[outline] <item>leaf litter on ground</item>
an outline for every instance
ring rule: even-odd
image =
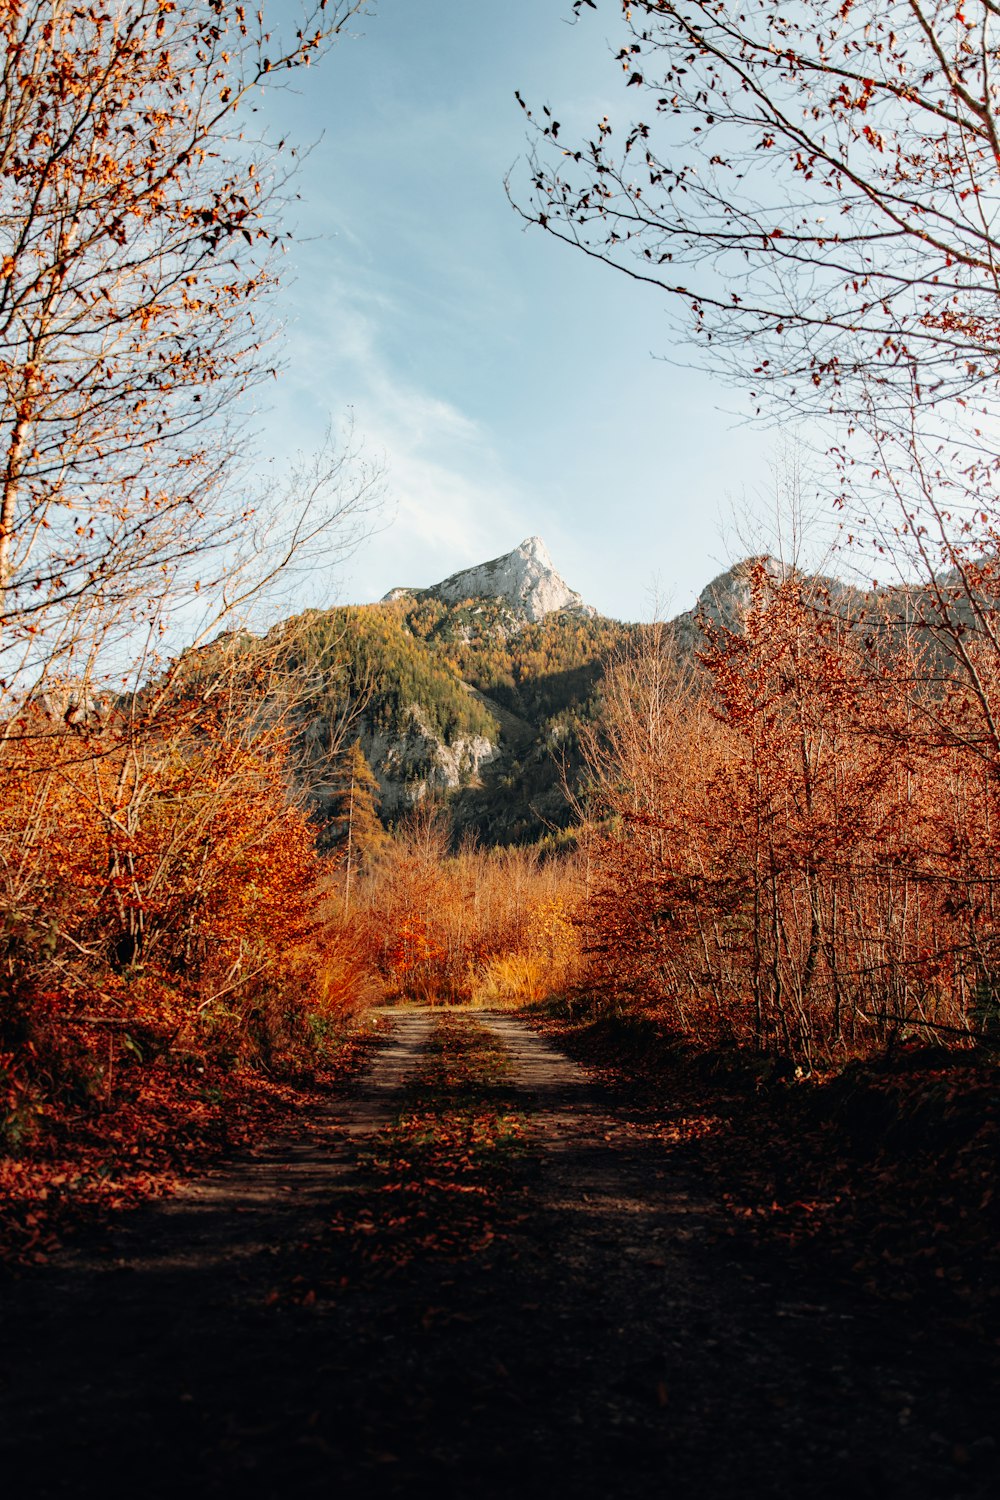
[[[470,1018],[442,1013],[418,1069],[402,1088],[393,1118],[359,1153],[356,1188],[339,1206],[318,1249],[317,1282],[328,1295],[338,1295],[346,1285],[381,1279],[423,1259],[459,1260],[482,1253],[518,1221],[521,1191],[530,1173],[532,1153],[523,1102],[511,1087],[511,1065],[504,1047],[488,1030]]]
[[[788,1253],[804,1266],[812,1262],[883,1302],[920,1303],[976,1337],[1000,1342],[1000,1195],[996,1191],[1000,1129],[1000,1069],[992,1060],[968,1051],[903,1047],[885,1058],[854,1062],[798,1080],[737,1049],[708,1049],[680,1040],[651,1020],[623,1018],[573,1023],[551,1020],[538,1023],[608,1087],[628,1128],[674,1158],[689,1157],[716,1182],[729,1236]]]

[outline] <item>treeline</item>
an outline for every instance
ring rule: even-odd
[[[653,626],[618,656],[605,681],[605,722],[588,743],[599,831],[590,835],[594,888],[587,915],[594,982],[619,1004],[654,1006],[683,1032],[781,1050],[804,1065],[829,1054],[860,1053],[909,1037],[961,1043],[998,1037],[1000,982],[997,743],[992,710],[1000,680],[1000,661],[987,632],[977,628],[974,587],[923,627],[901,625],[876,596],[865,619],[845,619],[823,594],[793,573],[777,579],[761,564],[753,574],[750,605],[740,628],[708,627],[696,666],[680,668],[668,627]],[[978,619],[992,617],[979,594]]]
[[[430,596],[411,604],[404,615],[412,632],[429,643],[456,674],[507,709],[537,724],[580,706],[595,695],[608,654],[630,628],[609,619],[559,612],[532,623],[516,617],[503,601],[478,600],[450,606]]]
[[[309,716],[335,723],[354,705],[362,708],[372,728],[396,735],[406,733],[412,707],[417,704],[428,726],[450,745],[458,737],[475,735],[495,739],[499,729],[491,713],[466,691],[425,642],[408,629],[398,604],[340,607],[293,618],[273,632],[276,645],[287,636],[286,664],[289,671],[310,674],[313,688],[306,700]]]
[[[485,850],[468,841],[453,853],[451,827],[443,808],[424,803],[371,853],[355,886],[350,916],[366,932],[369,958],[383,997],[388,1001],[528,1006],[567,990],[580,978],[581,939],[577,916],[582,890],[582,868],[577,858],[544,858],[538,846]]]
[[[70,1194],[104,1173],[85,1158],[99,1121],[118,1113],[119,1161],[143,1150],[154,1112],[142,1101],[184,1098],[190,1119],[220,1080],[247,1064],[275,1072],[310,1052],[310,1015],[338,1012],[359,987],[340,983],[353,964],[338,935],[322,934],[329,883],[289,780],[287,694],[276,692],[257,642],[238,628],[288,569],[348,547],[377,493],[377,477],[347,443],[328,442],[274,494],[249,482],[245,397],[269,375],[267,296],[276,282],[268,251],[282,238],[282,142],[247,138],[242,114],[263,82],[318,60],[358,4],[305,5],[285,29],[207,0],[69,6],[35,0],[4,7],[6,62],[0,80],[0,253],[4,314],[0,324],[0,958],[0,1187],[7,1204],[20,1181],[7,1154],[60,1144],[75,1155],[45,1186],[20,1192],[26,1231],[48,1192]]]

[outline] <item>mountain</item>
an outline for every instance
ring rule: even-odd
[[[557,836],[574,822],[573,797],[583,778],[582,738],[601,717],[601,689],[607,661],[639,628],[600,616],[557,572],[542,540],[533,536],[505,555],[451,575],[428,588],[395,588],[377,604],[311,612],[277,626],[279,656],[308,688],[297,700],[296,719],[301,775],[319,824],[333,826],[344,741],[358,743],[379,783],[382,819],[390,824],[426,795],[446,796],[457,832],[471,831],[486,844],[534,841],[546,832]],[[738,629],[757,572],[779,585],[790,570],[772,558],[750,558],[734,565],[705,586],[694,608],[669,623],[676,656],[692,662],[708,628]],[[823,607],[853,620],[866,617],[865,595],[833,578],[802,578]],[[910,590],[886,590],[880,606],[902,623],[919,619],[920,599]]]
[[[678,655],[689,656],[704,642],[705,627],[736,630],[751,602],[751,581],[756,570],[761,569],[765,578],[776,586],[795,576],[807,583],[810,592],[816,597],[822,596],[826,607],[845,615],[859,613],[863,607],[863,591],[832,577],[816,575],[805,577],[799,570],[772,557],[764,555],[741,560],[720,574],[702,589],[693,607],[669,622]]]
[[[582,735],[601,718],[601,684],[607,661],[638,627],[600,616],[557,572],[542,539],[531,536],[508,554],[455,573],[429,588],[395,587],[378,604],[335,609],[287,623],[299,641],[297,663],[308,667],[322,686],[304,705],[299,741],[304,773],[318,821],[324,823],[338,778],[327,748],[335,742],[332,726],[348,723],[380,785],[382,818],[391,824],[427,794],[446,796],[457,832],[472,831],[485,843],[533,842],[546,833],[557,836],[574,822],[574,793],[580,789],[583,770]],[[732,629],[750,601],[750,580],[757,564],[778,582],[785,569],[772,559],[747,559],[719,575],[702,593],[695,607],[671,623],[677,655],[690,659],[702,641],[704,620]]]
[[[592,618],[598,613],[592,606],[586,605],[580,595],[569,587],[555,569],[545,544],[540,537],[532,536],[509,553],[452,575],[424,590],[392,589],[382,602],[392,602],[411,594],[417,598],[434,598],[452,606],[471,599],[494,600],[507,604],[515,614],[522,614],[530,623],[536,623],[553,613],[566,611]]]
[[[270,634],[275,653],[297,684],[295,744],[301,775],[318,821],[333,841],[340,788],[339,760],[345,740],[359,744],[379,784],[382,820],[392,824],[426,794],[447,796],[457,831],[471,830],[487,843],[532,841],[543,831],[566,828],[573,816],[561,781],[577,778],[581,765],[579,729],[596,716],[605,659],[628,628],[600,616],[558,575],[542,539],[532,536],[511,552],[422,588],[395,588],[377,604],[311,612],[285,621]]]

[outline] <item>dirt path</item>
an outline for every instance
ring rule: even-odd
[[[711,1184],[661,1146],[640,1135],[588,1085],[586,1072],[512,1017],[485,1018],[511,1051],[519,1087],[538,1099],[535,1127],[547,1155],[536,1193],[535,1243],[548,1241],[548,1264],[538,1279],[551,1289],[557,1317],[571,1326],[548,1342],[554,1386],[563,1390],[564,1420],[590,1435],[597,1430],[622,1460],[615,1483],[591,1437],[593,1494],[640,1494],[657,1472],[685,1495],[964,1496],[1000,1494],[997,1460],[997,1353],[961,1343],[953,1332],[922,1325],[919,1310],[889,1308],[819,1279],[787,1255],[736,1249]],[[574,1317],[584,1319],[590,1336],[581,1342],[571,1330]]]
[[[3,1292],[0,1328],[0,1472],[29,1484],[34,1495],[321,1495],[462,1497],[645,1497],[667,1491],[689,1500],[783,1497],[991,1497],[996,1493],[995,1352],[957,1343],[955,1335],[823,1283],[786,1258],[735,1250],[705,1180],[661,1144],[638,1136],[570,1061],[508,1016],[483,1017],[505,1045],[532,1149],[512,1159],[488,1248],[455,1257],[429,1248],[395,1269],[365,1251],[392,1197],[375,1173],[370,1145],[401,1099],[420,1102],[410,1080],[433,1030],[429,1013],[406,1012],[361,1094],[312,1122],[308,1133],[213,1175],[174,1201],[125,1219],[110,1237]],[[510,1107],[506,1083],[483,1082],[482,1107]]]
[[[433,1026],[432,1012],[399,1013],[390,1040],[376,1052],[355,1096],[310,1115],[296,1135],[268,1141],[247,1156],[181,1186],[176,1195],[122,1220],[108,1246],[85,1245],[60,1257],[56,1275],[73,1286],[81,1275],[101,1277],[108,1271],[110,1247],[114,1272],[142,1273],[172,1269],[202,1273],[212,1264],[233,1269],[244,1261],[270,1254],[275,1246],[313,1231],[328,1218],[331,1197],[355,1166],[352,1142],[386,1125],[402,1082],[416,1067]]]

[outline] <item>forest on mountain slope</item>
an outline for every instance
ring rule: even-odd
[[[295,694],[293,762],[325,843],[325,825],[339,814],[329,791],[339,780],[338,758],[352,741],[365,753],[379,748],[387,762],[374,768],[379,779],[395,781],[392,804],[380,808],[387,827],[426,793],[446,796],[457,838],[470,833],[486,844],[533,843],[547,834],[566,830],[575,819],[574,800],[582,794],[584,772],[580,730],[600,715],[600,685],[609,653],[633,628],[602,618],[557,611],[534,623],[501,599],[476,599],[450,606],[433,597],[402,596],[380,604],[341,607],[294,617],[273,628],[262,648],[272,658],[274,691]],[[433,741],[450,748],[474,739],[481,740],[491,756],[483,768],[460,775],[451,787],[434,784]],[[405,751],[405,774],[392,766],[397,749]],[[423,740],[423,756],[413,745]]]

